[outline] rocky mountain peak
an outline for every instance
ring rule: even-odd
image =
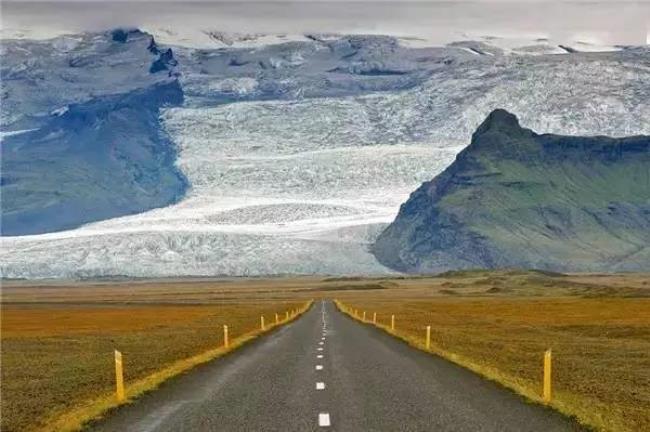
[[[539,145],[532,140],[536,135],[533,131],[522,127],[515,115],[503,109],[494,109],[486,118],[476,130],[472,136],[471,144],[467,148],[471,153],[476,152],[482,154],[486,152],[492,157],[498,157],[518,155],[522,157],[526,158],[526,153],[539,151]]]
[[[518,119],[515,115],[503,109],[498,108],[492,111],[478,128],[476,132],[478,134],[484,133],[488,131],[495,130],[503,131],[521,129]]]
[[[110,31],[111,38],[114,42],[125,43],[131,39],[137,38],[145,36],[149,36],[146,33],[136,28],[117,28]]]
[[[520,128],[519,123],[517,116],[501,108],[498,108],[491,112],[479,127],[478,130],[496,129],[511,128]]]

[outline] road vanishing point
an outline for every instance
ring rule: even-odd
[[[264,336],[227,355],[197,367],[162,384],[159,388],[108,414],[87,429],[93,431],[165,432],[202,431],[416,431],[461,432],[465,431],[524,432],[580,431],[573,421],[550,409],[530,403],[508,390],[444,359],[417,350],[378,329],[355,321],[337,310],[332,301],[317,302],[299,319]]]

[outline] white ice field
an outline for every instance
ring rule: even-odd
[[[458,147],[439,148],[423,145],[368,145],[366,127],[343,110],[341,116],[326,112],[312,117],[310,103],[252,102],[209,109],[173,109],[164,113],[165,122],[180,148],[178,164],[193,185],[187,197],[179,204],[137,215],[90,224],[72,231],[3,239],[3,259],[11,262],[7,276],[29,274],[33,277],[100,275],[161,276],[186,275],[248,275],[298,273],[371,273],[386,272],[367,251],[367,247],[383,224],[390,222],[400,204],[414,187],[445,167],[453,158]],[[257,111],[269,111],[275,118],[263,119]],[[5,251],[17,252],[9,256]]]

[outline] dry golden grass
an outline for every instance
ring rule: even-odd
[[[576,416],[581,423],[604,431],[650,431],[650,298],[487,298],[379,299],[366,296],[346,299],[344,304],[352,309],[365,310],[369,320],[376,311],[380,325],[388,330],[391,313],[396,315],[396,335],[424,350],[426,325],[432,326],[432,351],[504,384],[535,401],[541,401],[543,352],[548,348],[553,349],[554,397],[552,406],[566,414]]]
[[[19,304],[3,303],[2,309],[2,431],[57,430],[74,430],[84,421],[115,405],[113,350],[118,349],[124,354],[127,395],[132,397],[155,386],[165,379],[195,365],[224,353],[222,325],[228,324],[232,348],[259,333],[260,315],[264,315],[270,325],[274,320],[274,313],[302,307],[305,302],[241,301],[222,304],[198,305],[137,305],[60,303],[56,304]]]
[[[612,431],[650,430],[648,415],[650,411],[650,278],[647,274],[565,275],[518,271],[471,271],[451,273],[435,277],[325,278],[319,277],[70,282],[62,281],[3,281],[2,294],[2,430],[73,430],[80,420],[95,416],[115,404],[113,393],[113,348],[124,352],[129,398],[192,366],[223,354],[221,324],[229,324],[233,338],[245,333],[254,338],[260,313],[271,319],[275,311],[296,307],[311,299],[335,297],[369,311],[377,310],[385,324],[390,309],[398,313],[398,335],[415,344],[422,344],[425,326],[430,323],[438,352],[505,384],[535,400],[541,391],[541,354],[548,346],[554,349],[557,396],[554,407],[577,415],[585,422]]]

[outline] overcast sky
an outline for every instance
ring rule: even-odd
[[[354,2],[368,2],[399,3],[493,3],[593,3],[608,3],[612,4],[629,3],[637,3],[641,4],[649,2],[646,0],[354,0]],[[229,0],[233,3],[239,3],[246,1],[253,3],[313,3],[342,2],[350,3],[350,0],[251,0]],[[186,3],[192,2],[197,3],[224,3],[224,0],[192,0],[188,1],[182,0],[113,0],[110,2],[124,2],[128,3],[145,2],[164,2],[177,3],[181,2]],[[3,3],[32,3],[53,2],[58,3],[63,2],[60,0],[3,0]],[[64,0],[64,2],[78,2],[83,3],[88,2],[107,3],[107,0]]]
[[[592,41],[608,44],[647,44],[650,21],[650,0],[635,2],[624,0],[591,1],[525,0],[476,0],[471,2],[458,0],[412,2],[404,0],[381,1],[365,0],[356,2],[303,0],[291,2],[277,2],[270,0],[254,0],[226,3],[209,0],[197,2],[142,0],[137,2],[90,0],[61,3],[56,2],[36,3],[31,0],[2,0],[2,28],[23,28],[31,30],[49,30],[73,32],[84,30],[102,30],[116,26],[191,28],[241,32],[302,33],[309,32],[359,32],[395,34],[425,37],[430,40],[443,42],[453,35],[466,33],[499,36],[521,35]]]

